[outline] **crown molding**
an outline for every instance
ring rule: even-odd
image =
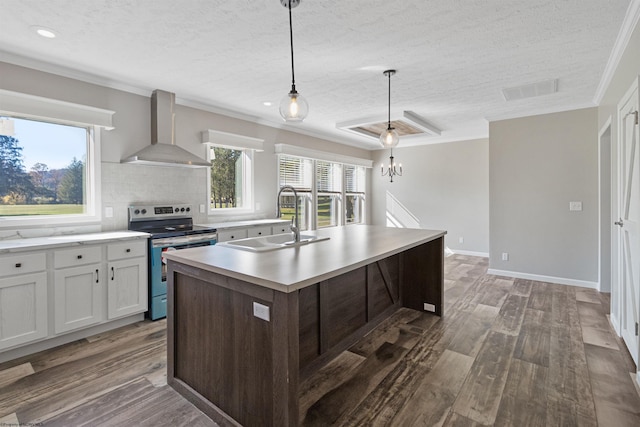
[[[629,6],[608,61],[601,79],[595,93],[594,100],[595,105],[599,105],[612,80],[614,74],[618,66],[623,54],[626,49],[632,34],[640,19],[640,0],[632,0]]]

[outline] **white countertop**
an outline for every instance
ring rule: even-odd
[[[393,228],[362,225],[351,225],[343,227],[335,227],[304,233],[330,237],[330,239],[295,247],[291,247],[265,252],[251,252],[222,245],[199,247],[165,253],[167,259],[187,265],[238,279],[284,292],[291,292],[352,270],[444,236],[446,231],[418,229]]]
[[[205,226],[211,228],[215,228],[219,230],[248,227],[257,226],[267,225],[284,224],[289,224],[291,220],[275,219],[260,219],[256,220],[252,220],[234,221],[214,223],[210,223],[196,224],[199,226]]]
[[[105,243],[111,241],[128,240],[133,239],[146,238],[150,235],[147,233],[131,231],[118,231],[111,232],[56,236],[20,239],[0,240],[0,254],[53,248],[89,244],[94,244]]]

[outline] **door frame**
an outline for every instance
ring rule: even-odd
[[[613,217],[612,222],[622,217],[622,198],[623,180],[625,179],[622,175],[623,166],[622,161],[621,145],[625,134],[624,123],[624,117],[621,113],[622,108],[630,99],[634,91],[638,91],[638,107],[640,110],[640,75],[637,75],[633,80],[630,86],[621,98],[616,107],[617,123],[617,137],[615,140],[616,151],[615,149],[616,172],[615,183],[617,187],[611,200]],[[623,307],[624,302],[623,299],[622,278],[621,273],[623,268],[622,231],[619,227],[612,228],[612,256],[611,260],[612,278],[612,286],[611,311],[616,310],[616,316],[611,316],[612,323],[617,334],[622,338],[622,326],[624,310]],[[634,353],[634,357],[640,365],[640,340],[636,349],[628,349],[630,353]],[[640,385],[640,366],[636,370],[636,380]],[[616,295],[612,294],[614,289],[616,290]],[[638,297],[640,305],[640,294]],[[624,339],[622,341],[627,345]],[[640,144],[640,140],[636,142]]]
[[[598,147],[598,159],[599,165],[598,169],[599,189],[598,193],[599,197],[599,214],[598,233],[599,239],[598,272],[599,276],[598,283],[598,288],[599,292],[612,293],[613,273],[612,269],[613,263],[613,256],[612,249],[614,228],[612,219],[614,211],[614,203],[612,199],[613,187],[613,163],[612,118],[610,115],[599,132]]]

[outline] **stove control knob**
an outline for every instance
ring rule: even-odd
[[[183,206],[180,210],[181,212],[185,212],[185,208]]]
[[[190,207],[187,207],[186,210],[186,212],[190,212],[191,208],[190,210]]]
[[[143,215],[147,213],[147,210],[146,209],[142,209],[141,212]]]
[[[135,216],[136,215],[140,214],[140,210],[139,209],[135,209],[134,212]]]
[[[180,209],[176,207],[174,210],[174,212],[177,212],[175,213],[179,212]]]

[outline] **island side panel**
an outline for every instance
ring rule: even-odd
[[[298,404],[297,397],[297,327],[297,293],[289,295],[209,272],[170,262],[169,277],[169,310],[168,323],[171,332],[168,336],[168,381],[171,386],[195,404],[215,421],[222,425],[265,426],[284,426],[297,425]],[[269,307],[270,320],[266,321],[253,315],[253,302]],[[290,329],[295,330],[294,334],[289,333]]]
[[[424,303],[435,305],[435,314],[441,317],[443,312],[444,292],[444,236],[436,239],[403,252],[401,258],[400,298],[402,306],[425,312]]]

